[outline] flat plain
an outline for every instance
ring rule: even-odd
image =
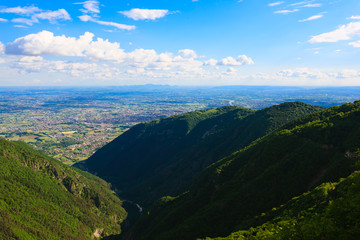
[[[360,87],[343,87],[339,88],[291,87],[240,86],[218,87],[185,87],[150,85],[143,86],[99,87],[0,87],[0,136],[10,140],[27,142],[35,148],[69,165],[88,158],[97,150],[121,134],[135,124],[159,118],[166,117],[195,110],[233,105],[259,109],[284,102],[293,101],[299,101],[323,107],[328,107],[358,100],[360,95]]]

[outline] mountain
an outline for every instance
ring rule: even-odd
[[[360,212],[360,171],[356,171],[350,176],[335,183],[325,183],[318,187],[297,197],[294,198],[287,203],[266,213],[261,214],[254,219],[263,223],[265,219],[269,219],[263,224],[257,227],[246,230],[236,232],[227,237],[211,238],[206,238],[206,240],[216,239],[217,240],[224,240],[243,239],[258,240],[271,239],[275,240],[286,239],[301,239],[305,240],[320,239],[333,240],[340,239],[358,239],[360,235],[360,228],[359,224]]]
[[[360,123],[360,101],[323,110],[295,120],[261,138],[244,148],[207,167],[203,172],[193,183],[189,190],[175,197],[164,197],[125,235],[124,239],[135,239],[160,240],[164,239],[181,240],[225,236],[238,231],[247,229],[267,223],[262,218],[254,218],[267,212],[314,188],[324,182],[335,182],[342,178],[347,177],[359,167]],[[342,217],[351,222],[356,218],[352,216],[346,217],[345,213],[351,212],[351,205],[340,205],[343,201],[340,197],[338,208]],[[297,206],[290,203],[291,211],[297,212]],[[310,203],[310,208],[316,205],[316,201]],[[296,224],[289,230],[296,231]],[[354,196],[352,201],[358,200],[358,196]],[[337,225],[338,218],[331,223]],[[310,227],[310,223],[305,221],[306,226]],[[350,227],[355,231],[356,227]],[[314,235],[318,231],[314,229]]]
[[[94,173],[113,184],[119,191],[119,195],[124,198],[138,203],[143,206],[148,207],[161,197],[167,195],[177,195],[189,188],[193,180],[208,166],[233,152],[241,149],[257,139],[278,128],[293,119],[320,110],[321,108],[299,102],[291,102],[278,105],[256,111],[249,109],[233,106],[192,112],[136,125],[97,152],[87,160],[75,166]]]
[[[91,239],[120,233],[120,224],[128,215],[122,207],[122,202],[113,194],[108,183],[90,174],[62,164],[32,149],[24,143],[18,142],[11,142],[0,138],[0,239]]]
[[[332,240],[343,239],[358,239],[360,235],[360,227],[359,223],[360,213],[360,171],[356,171],[349,176],[335,183],[325,183],[318,187],[297,197],[294,198],[287,203],[266,213],[256,216],[255,221],[263,222],[267,219],[265,223],[257,227],[246,230],[236,232],[227,237],[211,238],[206,238],[206,240],[216,239],[217,240],[231,240],[236,239],[240,240],[244,239],[255,240],[271,239],[275,240],[286,239],[301,239],[305,240],[320,239]]]

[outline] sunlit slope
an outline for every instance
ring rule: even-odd
[[[214,109],[192,112],[137,125],[98,151],[84,163],[85,169],[95,172],[118,188],[121,196],[149,207],[154,201],[165,195],[176,195],[186,190],[190,185],[194,178],[208,166],[233,152],[246,146],[258,138],[272,131],[293,119],[319,110],[321,108],[298,102],[286,103],[257,111],[239,107],[232,106]]]
[[[24,143],[18,142],[10,142],[6,140],[0,139],[0,239],[91,239],[95,236],[116,234],[120,233],[120,224],[126,217],[126,211],[121,207],[122,203],[112,192],[106,182],[90,174],[62,164],[32,149]]]
[[[211,237],[225,236],[242,229],[246,230],[262,224],[261,218],[254,222],[254,217],[268,211],[285,203],[294,197],[302,194],[324,182],[337,181],[342,177],[347,177],[356,169],[360,140],[360,102],[331,108],[321,111],[295,121],[272,133],[254,142],[249,146],[221,160],[207,168],[195,182],[189,190],[175,198],[165,197],[151,210],[149,215],[143,217],[127,236],[128,240],[130,235],[137,239],[157,240],[166,239],[181,240]]]

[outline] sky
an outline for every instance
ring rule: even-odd
[[[0,86],[105,86],[151,84],[182,85],[264,85],[287,86],[360,86],[360,0],[191,0],[153,1],[127,0],[50,1],[40,0],[1,0],[0,5]]]

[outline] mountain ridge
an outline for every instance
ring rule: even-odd
[[[155,201],[165,195],[179,194],[187,188],[195,177],[209,165],[219,160],[229,154],[246,146],[256,139],[265,135],[292,119],[322,109],[318,107],[298,102],[285,103],[256,111],[240,107],[230,106],[221,108],[196,111],[137,125],[123,134],[100,150],[87,160],[74,166],[95,172],[100,176],[113,184],[119,191],[120,196],[148,207]]]
[[[288,124],[278,130],[255,141],[247,147],[209,166],[186,192],[176,197],[165,197],[152,208],[149,215],[144,215],[131,231],[125,235],[125,239],[177,239],[181,240],[228,235],[238,229],[247,229],[252,226],[247,224],[252,217],[258,215],[282,204],[324,182],[337,181],[342,177],[346,177],[355,170],[355,160],[353,156],[360,143],[360,101],[355,102],[313,113]]]

